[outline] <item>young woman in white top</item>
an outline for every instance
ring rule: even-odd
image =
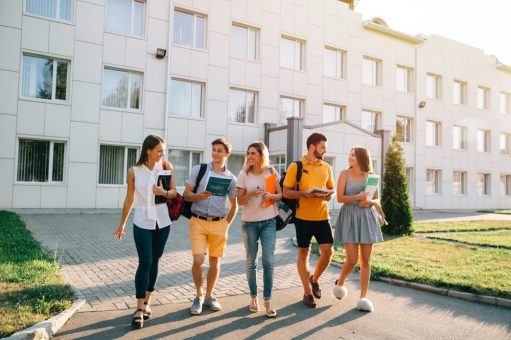
[[[237,178],[238,198],[238,203],[242,208],[242,234],[246,252],[246,273],[251,295],[249,310],[256,313],[259,309],[257,294],[257,280],[256,276],[258,244],[259,239],[262,247],[263,279],[264,286],[263,293],[265,312],[268,317],[274,317],[278,314],[271,304],[271,297],[273,281],[275,244],[276,240],[276,223],[275,218],[278,213],[275,203],[265,207],[266,200],[279,201],[282,197],[278,173],[274,182],[276,190],[274,194],[266,192],[266,177],[272,173],[276,173],[269,165],[269,155],[267,147],[261,142],[255,142],[248,146],[244,166]]]
[[[138,254],[139,262],[135,277],[137,308],[132,321],[132,326],[136,328],[142,328],[144,319],[149,319],[151,315],[150,305],[150,299],[157,280],[159,261],[163,253],[169,233],[171,223],[166,204],[155,204],[155,195],[173,198],[177,195],[173,176],[171,176],[170,191],[165,191],[161,183],[157,183],[158,176],[163,169],[162,163],[166,162],[166,168],[172,170],[170,163],[163,161],[165,142],[162,137],[155,135],[149,135],[144,140],[140,157],[136,164],[128,170],[128,179],[126,196],[119,225],[114,234],[114,238],[121,238],[124,234],[126,222],[134,204],[135,210],[133,221],[133,235]]]

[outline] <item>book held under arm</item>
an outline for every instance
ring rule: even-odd
[[[211,192],[213,196],[218,196],[223,197],[227,196],[232,179],[233,178],[215,174],[210,171],[208,177],[205,191]]]
[[[373,174],[369,174],[367,178],[365,187],[364,192],[370,194],[368,198],[372,200],[374,197],[375,192],[378,190],[380,178],[380,175]]]
[[[164,190],[169,191],[171,186],[171,171],[169,170],[160,170],[158,173],[157,185],[159,186],[162,185]],[[161,204],[165,203],[167,199],[165,196],[155,195],[155,204]]]

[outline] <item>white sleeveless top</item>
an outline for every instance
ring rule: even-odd
[[[155,204],[155,196],[153,193],[153,185],[155,185],[160,171],[163,170],[161,161],[154,165],[152,172],[145,165],[137,166],[133,166],[135,177],[135,210],[133,219],[133,223],[142,229],[155,230],[157,222],[159,228],[169,227],[171,223],[166,204]]]

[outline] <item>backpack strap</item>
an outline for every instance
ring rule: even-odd
[[[299,184],[301,180],[302,176],[303,168],[303,163],[300,161],[296,161],[297,168],[296,177],[296,190],[299,191]],[[296,201],[296,207],[298,210],[299,206],[299,198],[297,198]]]
[[[207,168],[207,164],[205,163],[201,163],[200,168],[196,181],[195,186],[193,190],[193,193],[196,193],[201,180],[203,178]]]

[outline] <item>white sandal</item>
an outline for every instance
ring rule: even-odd
[[[259,310],[258,298],[256,297],[251,297],[251,301],[249,306],[249,310],[252,312],[258,312]]]
[[[277,312],[272,306],[270,300],[265,300],[264,302],[264,306],[266,310],[266,315],[271,318],[275,317],[277,316]]]

